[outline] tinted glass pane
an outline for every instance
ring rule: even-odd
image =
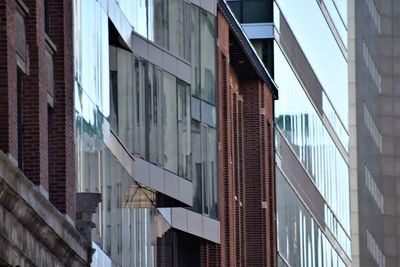
[[[134,76],[133,82],[134,86],[133,91],[133,102],[125,104],[129,105],[133,105],[133,152],[143,157],[146,157],[146,144],[145,137],[146,139],[145,124],[145,94],[146,68],[146,62],[140,59],[135,58],[133,72]],[[128,121],[130,114],[127,114]],[[130,131],[128,127],[127,132]],[[132,138],[128,136],[127,139]]]
[[[193,210],[197,212],[202,213],[202,168],[201,147],[201,143],[200,124],[198,121],[192,120],[191,130],[193,135],[191,136],[192,142],[192,173],[193,195]]]
[[[169,0],[168,3],[168,21],[169,25],[168,30],[168,38],[169,40],[168,47],[170,51],[177,55],[182,55],[183,57],[184,51],[184,33],[185,35],[184,26],[184,6],[182,0]]]
[[[192,51],[191,49],[192,71],[192,94],[196,96],[200,97],[200,52],[199,54],[200,48],[200,13],[198,8],[193,5],[191,9],[191,45]]]
[[[163,77],[163,107],[162,114],[164,145],[164,155],[163,159],[165,167],[169,170],[176,173],[177,171],[178,160],[177,141],[177,111],[176,78],[173,76],[164,72]]]
[[[216,142],[216,129],[208,127],[207,136],[207,174],[206,176],[207,178],[205,190],[209,190],[208,191],[209,213],[210,217],[216,218],[217,216],[217,186],[218,181],[217,180],[217,156],[216,151],[217,147]]]
[[[149,31],[148,38],[163,47],[168,48],[168,16],[167,18],[168,12],[168,1],[162,0],[149,0],[148,13],[148,25]]]
[[[209,102],[214,103],[215,101],[215,88],[216,84],[215,75],[215,64],[216,66],[215,57],[215,17],[211,14],[201,10],[200,38],[201,67],[201,97]]]
[[[179,163],[178,174],[183,177],[189,178],[191,170],[191,127],[190,129],[191,121],[191,117],[190,113],[191,109],[190,102],[191,97],[190,94],[190,86],[180,81],[178,81],[178,128],[179,152]]]
[[[146,100],[148,115],[148,126],[149,130],[148,134],[149,154],[149,160],[154,163],[158,164],[163,165],[163,137],[162,132],[163,130],[161,122],[161,101],[162,71],[151,64],[149,64],[148,72],[149,78],[149,84],[147,92],[147,102]]]
[[[75,78],[78,83],[83,89],[92,102],[96,104],[105,117],[109,117],[109,63],[108,20],[108,16],[96,0],[86,0],[84,1],[76,1],[76,6],[77,14],[75,19],[76,23],[74,39],[74,43],[76,59],[75,64]]]
[[[324,125],[320,117],[313,106],[292,69],[277,44],[275,50],[274,64],[275,68],[275,80],[280,89],[280,97],[275,106],[276,123],[289,143],[303,165],[314,181],[318,189],[341,224],[348,234],[350,231],[349,171],[347,163],[341,154]]]
[[[269,4],[266,0],[262,0],[260,1],[243,1],[242,6],[243,4],[242,13],[242,22],[245,23],[259,23],[272,22],[272,11],[271,13],[272,8],[268,6],[272,4]]]

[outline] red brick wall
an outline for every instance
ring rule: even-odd
[[[46,79],[45,52],[44,12],[44,0],[28,0],[24,1],[29,9],[29,13],[25,19],[27,44],[29,53],[29,72],[24,79],[23,98],[23,171],[30,180],[37,185],[41,185],[44,189],[49,190],[48,165],[48,152],[47,107],[47,86]]]
[[[219,219],[221,224],[220,245],[208,245],[204,250],[206,255],[203,266],[276,266],[276,237],[275,214],[275,199],[273,134],[273,97],[271,92],[261,80],[249,80],[236,74],[234,68],[229,65],[229,35],[229,26],[222,14],[218,12],[218,62],[217,66],[218,76],[217,108],[218,112],[219,170]]]
[[[50,33],[51,39],[57,47],[57,52],[53,55],[54,73],[54,97],[53,120],[51,132],[50,159],[50,200],[62,213],[66,213],[74,219],[75,214],[74,210],[75,204],[75,183],[74,160],[74,131],[73,82],[73,33],[72,20],[73,14],[72,5],[72,1],[67,0],[61,1],[50,1]]]
[[[18,158],[18,138],[17,115],[17,78],[16,47],[16,20],[15,16],[16,8],[16,0],[2,0],[0,3],[0,149],[4,152],[12,156],[16,161]]]
[[[52,127],[49,132],[48,123],[47,68],[44,55],[46,47],[44,20],[44,0],[23,0],[29,11],[25,18],[26,36],[28,51],[27,70],[23,79],[22,106],[23,126],[18,130],[17,87],[16,22],[15,16],[18,1],[13,0],[0,1],[0,149],[11,155],[14,159],[18,159],[18,146],[23,148],[21,168],[25,174],[34,184],[39,185],[49,192],[50,200],[62,213],[66,213],[74,219],[75,191],[73,131],[73,75],[72,22],[72,1],[67,0],[59,1],[51,1],[51,26],[50,39],[55,43],[57,50],[53,56],[54,96],[54,103]],[[22,131],[22,144],[18,144],[18,134]],[[50,145],[48,141],[48,133],[53,137]]]

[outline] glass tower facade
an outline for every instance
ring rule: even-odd
[[[190,218],[200,218],[201,222],[210,221],[217,225],[217,160],[215,99],[216,81],[215,67],[216,23],[215,15],[216,6],[207,9],[185,0],[114,0],[104,1],[88,0],[74,0],[74,24],[75,140],[77,191],[102,193],[102,201],[93,217],[96,227],[92,232],[93,243],[108,257],[113,266],[188,266],[189,262],[200,265],[200,248],[207,241],[208,228],[200,224],[201,232],[180,226],[189,220],[176,217],[178,211]],[[186,207],[177,211],[175,207]]]
[[[349,116],[348,107],[347,10],[347,2],[343,0],[311,0],[299,1],[281,0],[237,1],[233,0],[228,2],[266,66],[274,73],[274,79],[279,89],[279,99],[275,103],[276,141],[276,179],[278,250],[279,266],[324,266],[328,267],[347,266],[351,265],[350,216],[349,146],[348,123]]]

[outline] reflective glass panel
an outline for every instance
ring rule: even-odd
[[[307,58],[339,116],[345,126],[348,127],[348,79],[347,62],[334,37],[321,10],[317,1],[313,0],[298,1],[286,0],[276,0],[282,14],[283,14]]]
[[[75,63],[75,79],[81,88],[85,91],[87,95],[98,107],[105,117],[109,117],[109,64],[108,31],[108,16],[97,1],[93,0],[75,0],[74,35]]]
[[[274,58],[275,74],[275,80],[279,88],[280,97],[275,106],[275,118],[277,127],[281,130],[286,139],[313,180],[319,191],[324,198],[335,215],[343,226],[347,233],[350,233],[349,174],[348,165],[339,151],[306,94],[292,69],[286,60],[278,45],[275,44],[275,54]]]
[[[295,193],[291,188],[279,170],[276,171],[277,205],[277,218],[278,240],[278,247],[279,255],[287,262],[289,266],[308,267],[345,267],[345,264],[304,206],[300,201]],[[282,260],[279,266],[286,266]]]
[[[215,17],[211,14],[204,11],[200,11],[200,47],[201,69],[201,96],[203,99],[213,103],[215,102],[215,85],[216,87],[215,68],[216,63],[215,54]]]
[[[178,162],[178,143],[177,136],[178,138],[177,129],[177,109],[176,78],[170,74],[163,72],[163,78],[162,115],[162,119],[164,142],[164,155],[163,160],[165,168],[177,174]]]
[[[178,122],[179,158],[178,174],[183,177],[189,178],[191,175],[191,114],[191,107],[190,103],[191,99],[190,86],[186,84],[181,81],[178,81],[177,93],[178,95]]]

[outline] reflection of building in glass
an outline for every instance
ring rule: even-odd
[[[217,182],[216,91],[215,55],[216,43],[216,1],[152,0],[111,0],[107,1],[85,0],[74,0],[75,98],[75,143],[77,191],[101,193],[102,201],[93,219],[97,226],[92,232],[92,238],[99,252],[97,264],[108,262],[120,266],[200,266],[203,246],[219,242]]]
[[[232,0],[228,2],[266,66],[274,73],[273,77],[279,89],[279,99],[275,104],[275,120],[277,128],[275,136],[277,165],[276,170],[278,250],[278,266],[351,266],[350,223],[350,190],[348,154],[348,104],[347,51],[347,6],[344,1],[332,0],[317,1],[313,0],[297,1],[286,0],[244,1]],[[261,13],[258,9],[262,4],[267,11]]]

